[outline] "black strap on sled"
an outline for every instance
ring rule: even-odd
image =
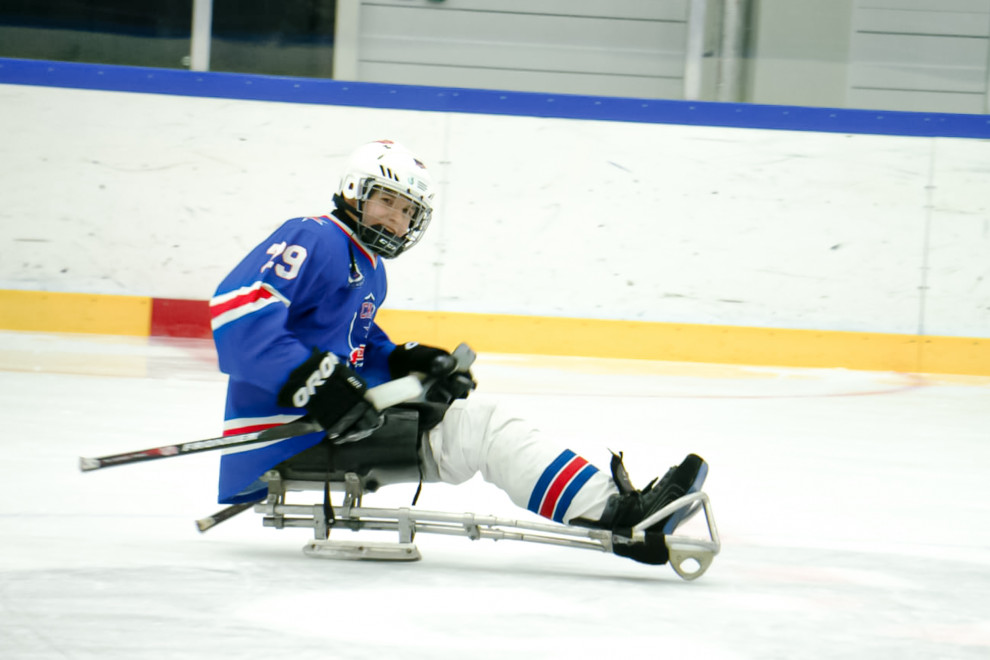
[[[330,490],[331,479],[334,472],[333,463],[333,444],[330,442],[325,442],[327,450],[327,457],[326,464],[327,468],[324,483],[323,513],[326,532],[326,538],[329,538],[330,528],[335,524],[335,515],[332,504]]]
[[[421,469],[421,477],[419,481],[413,498],[410,506],[415,506],[422,491],[423,484],[422,473]]]
[[[422,458],[418,462],[419,482],[410,506],[415,506],[417,503],[422,491],[424,481],[423,464]],[[423,443],[428,442],[425,432],[420,431],[417,444],[417,455],[423,452]]]

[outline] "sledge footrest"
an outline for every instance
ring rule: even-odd
[[[311,557],[341,560],[413,561],[419,561],[422,557],[416,545],[412,543],[394,542],[373,542],[338,540],[311,540],[303,548],[303,553]]]

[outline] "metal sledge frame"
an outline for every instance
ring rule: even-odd
[[[417,533],[465,536],[470,539],[513,540],[592,550],[609,553],[613,551],[613,532],[548,522],[535,522],[469,513],[453,513],[421,510],[414,507],[387,509],[362,506],[363,489],[356,473],[346,473],[344,483],[330,482],[331,490],[344,491],[343,503],[333,505],[333,521],[327,521],[323,502],[311,504],[287,504],[286,492],[303,491],[324,492],[325,482],[285,479],[274,469],[263,476],[269,487],[268,498],[254,506],[254,511],[264,515],[263,526],[278,528],[313,528],[315,537],[302,548],[306,555],[323,558],[415,561],[422,557],[413,541]],[[665,537],[671,567],[684,580],[694,580],[707,571],[721,546],[709,499],[705,492],[695,492],[679,498],[633,528],[631,542],[643,542],[646,528],[675,512],[687,509],[681,525],[703,509],[707,526],[708,540],[673,534]],[[335,528],[348,529],[356,532],[364,530],[391,531],[398,533],[398,542],[330,540],[330,533]]]

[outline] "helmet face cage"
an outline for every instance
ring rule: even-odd
[[[339,191],[344,197],[352,200],[359,215],[356,231],[357,237],[370,249],[385,258],[395,257],[419,241],[428,225],[432,214],[432,201],[434,194],[432,178],[423,163],[404,147],[392,141],[383,140],[363,145],[351,155],[346,172],[342,178]],[[415,211],[411,214],[408,232],[403,236],[398,236],[381,225],[369,226],[364,222],[366,203],[376,190],[399,197],[410,203]]]
[[[361,217],[357,230],[358,238],[371,249],[385,258],[393,258],[414,245],[421,239],[431,219],[432,209],[421,200],[394,186],[385,184],[374,178],[368,177],[359,183],[360,190],[355,201],[357,210]],[[410,217],[409,229],[404,236],[399,236],[381,225],[368,226],[364,221],[365,204],[375,191],[393,195],[409,202],[415,210]]]

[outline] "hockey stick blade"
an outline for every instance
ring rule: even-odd
[[[314,421],[304,417],[296,421],[262,430],[241,434],[211,438],[136,451],[97,457],[81,457],[79,465],[81,471],[86,472],[103,468],[134,463],[251,444],[281,440],[323,430],[321,426]],[[365,397],[379,410],[414,399],[422,393],[422,383],[414,376],[407,376],[369,389]]]
[[[229,506],[209,516],[196,521],[197,528],[200,533],[203,533],[215,526],[243,512],[264,501],[264,499],[260,499],[254,501],[246,502]]]

